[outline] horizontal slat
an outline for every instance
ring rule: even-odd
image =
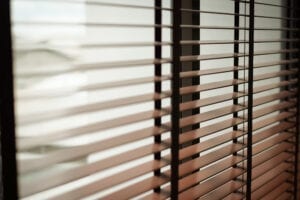
[[[299,59],[289,59],[291,60],[287,60],[273,61],[267,62],[255,63],[253,67],[256,68],[268,67],[272,66],[281,65],[291,64],[299,62]],[[244,66],[247,68],[248,68],[248,66]]]
[[[93,103],[84,105],[80,105],[72,107],[68,107],[61,109],[52,109],[48,111],[38,111],[32,112],[20,113],[17,118],[17,122],[19,126],[25,124],[39,122],[54,119],[86,113],[90,112],[101,111],[118,107],[141,103],[150,101],[161,100],[167,98],[171,96],[170,92],[164,92],[160,94],[159,93],[151,94],[146,94],[123,98],[107,101],[97,103]]]
[[[199,100],[190,101],[186,102],[180,104],[180,110],[182,111],[206,106],[222,102],[230,100],[239,98],[240,97],[246,96],[246,94],[242,93],[235,92],[233,93],[228,94],[213,96],[214,97],[203,98]]]
[[[277,104],[273,105],[263,108],[260,109],[253,112],[253,118],[258,118],[264,116],[273,112],[274,112],[290,108],[296,105],[296,103],[283,101],[282,103]]]
[[[181,103],[180,108],[181,111],[185,110],[192,109],[209,105],[222,102],[225,101],[238,98],[238,97],[242,97],[246,95],[247,94],[241,93],[232,93],[230,94],[220,95],[212,97],[202,99],[198,100]],[[281,99],[295,95],[295,93],[286,91],[284,91],[282,92],[277,94],[273,94],[268,96],[261,97],[254,100],[254,106],[260,105],[274,100]],[[244,104],[247,105],[247,102]]]
[[[260,177],[262,175],[270,170],[276,166],[282,163],[283,163],[293,156],[292,154],[286,153],[284,153],[286,152],[282,153],[269,160],[268,160],[260,165],[252,169],[252,180],[253,180]]]
[[[233,118],[231,119],[225,120],[214,124],[199,128],[199,129],[194,130],[186,132],[182,134],[180,134],[179,139],[181,144],[185,142],[191,141],[208,135],[216,132],[221,131],[239,124],[243,123],[244,120],[243,120],[239,118]]]
[[[164,187],[161,189],[164,191],[159,193],[155,192],[151,192],[151,193],[147,195],[142,197],[143,200],[164,200],[168,199],[168,198],[170,195],[170,186],[168,187]]]
[[[144,180],[131,185],[126,187],[123,189],[117,191],[102,198],[103,199],[113,199],[111,200],[118,199],[129,199],[136,196],[153,189],[158,187],[170,181],[169,180],[169,179],[165,177],[160,177],[154,176]],[[169,171],[168,174],[170,173]]]
[[[247,53],[225,53],[223,54],[217,54],[201,55],[185,56],[181,56],[180,60],[183,62],[190,61],[195,61],[210,60],[221,59],[237,57],[249,56],[249,54]],[[254,56],[265,55],[275,54],[284,53],[290,53],[297,52],[300,50],[298,49],[283,49],[279,50],[270,50],[258,51],[254,52]]]
[[[239,57],[241,57],[247,55],[243,53],[235,53],[237,54],[231,53],[224,53],[222,54],[216,54],[200,55],[193,55],[185,56],[181,56],[180,60],[183,62],[194,61],[213,60],[220,59],[230,58]]]
[[[253,131],[256,131],[267,126],[276,122],[283,121],[281,120],[287,119],[293,116],[295,116],[295,113],[287,112],[283,112],[275,116],[273,116],[263,120],[255,122],[253,126]]]
[[[265,184],[270,181],[279,182],[275,178],[283,172],[292,167],[292,164],[285,163],[281,163],[281,164],[276,166],[271,170],[270,170],[258,178],[252,181],[252,192],[260,188]]]
[[[117,42],[111,43],[102,43],[92,42],[94,43],[88,42],[90,43],[84,42],[79,42],[75,44],[70,43],[69,44],[67,40],[66,42],[61,42],[58,44],[44,44],[38,45],[34,44],[34,46],[28,45],[17,46],[13,48],[16,51],[21,52],[34,51],[32,50],[39,51],[58,51],[63,50],[76,49],[81,50],[79,49],[100,48],[122,48],[137,47],[141,47],[162,46],[169,46],[173,44],[170,42],[123,42],[115,43]]]
[[[48,133],[46,133],[40,136],[25,138],[19,136],[18,149],[27,149],[25,148],[40,146],[45,144],[49,144],[56,141],[85,134],[92,133],[92,132],[104,130],[116,127],[130,124],[150,119],[167,115],[166,109],[160,111],[156,110],[154,111],[147,111],[122,117],[117,118],[104,121],[101,122],[97,122],[82,126]]]
[[[121,28],[172,28],[172,25],[168,24],[149,24],[125,23],[110,23],[90,22],[86,22],[74,21],[76,22],[70,21],[58,21],[34,20],[28,21],[18,20],[14,20],[13,26],[32,26],[39,27],[39,26],[43,27],[48,26],[46,27],[53,26],[76,26],[93,27],[98,28],[98,27]]]
[[[280,143],[285,141],[290,138],[293,137],[293,134],[287,132],[283,132],[269,139],[268,139],[263,142],[258,144],[253,147],[253,155],[260,153],[263,151],[268,150],[266,149],[270,148],[275,145],[280,144]]]
[[[42,76],[46,76],[47,77],[55,75],[60,75],[64,73],[76,72],[80,71],[80,72],[92,70],[110,69],[115,68],[133,67],[158,64],[170,63],[171,59],[167,58],[163,58],[161,59],[148,59],[132,60],[128,60],[109,62],[103,62],[81,63],[71,63],[67,65],[62,65],[49,67],[45,68],[31,69],[29,70],[27,69],[23,71],[19,71],[17,70],[14,75],[20,78],[30,78]]]
[[[234,66],[230,66],[232,67],[224,67],[212,69],[209,69],[194,71],[181,72],[180,75],[181,78],[187,78],[195,76],[201,76],[215,74],[221,73],[230,72],[237,70],[241,70],[248,69],[248,66],[238,66],[240,67]],[[254,64],[254,68],[270,67],[272,66],[290,64],[299,62],[298,61],[298,59],[292,59],[290,60],[285,60],[260,63],[257,64],[257,63]]]
[[[286,181],[288,178],[292,177],[292,175],[286,172],[284,172],[280,174],[275,178],[277,179],[272,180],[266,184],[259,188],[254,192],[252,194],[253,199],[260,199],[267,193],[271,191],[279,185]]]
[[[76,189],[67,192],[63,195],[69,195],[71,192],[73,196],[77,198],[86,196],[86,195],[102,191],[103,190],[117,185],[121,183],[135,178],[168,165],[169,164],[163,161],[154,160],[147,162],[131,168],[121,172],[115,174],[99,180],[93,181],[93,182]],[[55,186],[60,186],[58,185],[49,185],[49,181],[41,182],[32,181],[28,183],[22,183],[25,185],[21,185],[20,194],[22,196],[28,196],[37,193],[46,189],[50,189]],[[51,179],[53,178],[48,177]]]
[[[45,0],[41,1],[37,0],[18,0],[19,2],[38,3],[48,3],[52,2],[57,3],[61,3],[66,4],[64,3],[73,4],[80,4],[96,6],[101,6],[118,7],[127,8],[146,9],[151,9],[163,10],[172,11],[172,9],[170,8],[157,7],[149,6],[145,6],[130,4],[109,3],[90,0],[86,1],[76,0],[63,0],[65,1],[58,0]]]
[[[286,151],[288,149],[293,148],[293,144],[284,142],[285,143],[282,143],[264,151],[262,153],[258,154],[253,157],[252,167],[255,167],[261,164],[279,154]]]
[[[283,81],[278,83],[274,83],[262,86],[256,87],[253,88],[254,92],[255,93],[259,93],[267,91],[273,89],[284,87],[289,85],[293,85],[298,83],[298,80],[292,79],[294,80],[287,81]],[[248,93],[247,89],[246,92],[247,93]]]
[[[198,144],[191,145],[185,148],[182,148],[179,152],[179,158],[180,160],[188,157],[202,152],[210,149],[217,146],[238,138],[244,135],[245,133],[241,131],[233,131],[231,132],[222,134],[222,135],[206,140]]]
[[[19,99],[33,99],[48,96],[60,97],[64,97],[66,93],[67,94],[75,94],[78,92],[83,92],[98,90],[104,90],[113,88],[118,87],[125,87],[135,85],[151,83],[160,82],[170,80],[171,76],[162,76],[160,77],[151,77],[137,78],[119,81],[109,82],[90,84],[78,86],[61,87],[53,89],[34,90],[30,89],[22,90],[18,90],[18,95],[17,95]]]
[[[245,197],[246,196],[240,193],[232,193],[227,196],[228,197],[223,198],[223,200],[243,200]]]
[[[213,26],[195,25],[188,25],[184,24],[184,25],[179,26],[184,29],[206,29],[223,30],[249,30],[249,27],[244,27],[240,26],[236,27],[232,26]],[[299,29],[295,28],[288,28],[284,27],[280,28],[276,27],[256,27],[255,26],[254,31],[299,31]]]
[[[254,4],[266,6],[276,7],[283,8],[287,8],[292,10],[296,10],[300,9],[300,8],[287,6],[283,4],[276,4],[261,2],[257,1],[255,2],[254,3]],[[233,1],[237,1],[241,3],[245,3],[249,4],[249,2],[244,0],[231,0]]]
[[[187,78],[195,76],[201,76],[205,75],[218,74],[220,73],[231,72],[239,69],[241,69],[235,66],[230,66],[232,67],[227,67],[215,68],[202,70],[181,72],[180,75],[181,78]]]
[[[181,9],[182,12],[186,12],[199,13],[211,14],[224,15],[235,16],[239,16],[250,17],[250,15],[248,14],[239,13],[227,12],[211,11],[206,10],[202,10],[190,9],[185,8]],[[261,15],[254,15],[255,18],[263,18],[279,20],[300,20],[300,18],[286,17],[267,16]]]
[[[292,199],[293,196],[294,195],[289,192],[285,192],[287,193],[284,193],[280,195],[275,199],[278,200],[288,200]]]
[[[281,194],[282,194],[289,190],[291,190],[293,187],[293,185],[289,183],[282,183],[282,184],[278,186],[279,187],[273,189],[269,194],[266,195],[261,199],[266,200],[271,200],[278,199],[276,198],[281,196]],[[283,198],[281,198],[285,200],[287,199]]]
[[[272,78],[283,76],[293,75],[297,74],[297,71],[293,70],[281,70],[280,72],[266,73],[267,74],[255,75],[254,77],[254,81],[259,81]]]
[[[205,180],[227,169],[232,167],[232,166],[241,162],[246,158],[239,156],[234,156],[232,155],[228,157],[211,165],[211,166],[196,172],[184,177],[179,180],[179,190],[182,191],[186,190],[188,188]]]
[[[123,145],[128,143],[133,142],[149,137],[162,134],[168,131],[167,129],[156,127],[149,127],[151,128],[146,128],[128,133],[123,135],[114,137],[97,142],[78,146],[60,149],[53,152],[45,155],[41,158],[30,161],[32,160],[25,161],[31,164],[40,162],[40,164],[45,163],[51,164],[73,160],[80,157],[89,155],[89,154],[115,147],[119,145]]]
[[[224,116],[232,113],[240,111],[245,109],[247,108],[242,106],[236,105],[232,105],[234,106],[228,106],[221,108],[213,110],[199,114],[186,117],[180,119],[180,127],[183,127],[206,121]]]
[[[296,94],[296,93],[288,91],[283,91],[278,93],[277,93],[266,96],[260,97],[261,98],[256,98],[254,99],[253,106],[258,106],[264,104],[264,103],[273,101],[286,98],[295,96]]]
[[[228,44],[249,43],[249,41],[245,40],[199,40],[201,41],[193,40],[183,40],[182,42],[181,40],[181,45],[206,45],[223,44]],[[298,39],[287,39],[281,38],[283,39],[266,39],[254,40],[254,43],[265,43],[282,42],[296,42],[300,40]]]
[[[226,80],[224,81],[214,82],[200,85],[192,86],[183,87],[180,89],[180,93],[181,95],[185,95],[187,94],[199,92],[215,89],[227,87],[240,84],[247,82],[243,80]]]
[[[277,133],[284,131],[285,131],[290,128],[292,128],[296,126],[294,123],[282,122],[280,124],[273,126],[267,129],[257,133],[253,135],[253,144],[260,142],[265,139],[272,136]]]
[[[244,173],[244,170],[236,168],[234,168],[226,171],[198,185],[179,194],[179,199],[195,199],[204,195],[218,187],[232,180],[243,173]]]
[[[199,200],[206,200],[219,199],[223,199],[228,195],[234,192],[240,188],[245,184],[239,181],[229,181],[229,182],[218,188],[204,196],[198,199]]]
[[[118,154],[108,159],[106,159],[99,161],[101,165],[102,166],[97,169],[104,169],[108,167],[112,167],[119,164],[124,163],[131,160],[140,158],[147,155],[154,153],[159,152],[168,148],[165,144],[150,144],[145,146],[144,146],[134,149],[129,150],[120,154]],[[68,160],[72,159],[62,154],[58,154],[62,157],[55,157],[56,153],[57,152],[51,153],[53,154],[47,155],[50,157],[45,156],[41,158],[29,159],[19,160],[18,171],[20,173],[24,173],[29,171],[33,171],[39,169],[49,167],[49,165],[53,165],[60,162],[64,160]],[[166,139],[165,143],[170,143],[170,141]],[[76,158],[77,156],[78,155],[73,156]]]
[[[185,175],[209,164],[217,161],[229,155],[242,149],[244,146],[240,144],[231,144],[214,151],[194,159],[186,162],[180,165],[179,168],[179,172],[180,176],[184,176]]]

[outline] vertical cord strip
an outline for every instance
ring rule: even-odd
[[[298,163],[299,159],[299,144],[300,124],[300,91],[299,93],[300,87],[300,63],[299,60],[297,64],[296,62],[296,67],[298,68],[298,72],[297,76],[298,80],[297,89],[297,107],[296,126],[296,138],[295,157],[295,161],[294,184],[294,199],[298,199],[299,198],[298,189],[298,178],[299,172],[298,167],[299,167]],[[300,15],[298,11],[297,10],[293,10],[293,12],[292,17],[298,19],[297,22],[294,22],[290,24],[292,28],[300,28],[300,24],[299,21]],[[296,0],[292,0],[290,9],[294,7],[294,6],[298,8],[299,6],[299,2]],[[299,29],[296,33],[296,38],[300,38],[300,36]],[[298,59],[300,58],[300,54],[298,51],[297,57]],[[299,48],[299,43],[297,43],[296,47]]]
[[[252,120],[253,114],[253,76],[254,54],[254,16],[255,14],[254,7],[255,9],[254,0],[250,0],[249,9],[249,58],[248,63],[249,61],[248,72],[248,123],[247,144],[247,185],[246,198],[247,200],[251,200],[251,195],[252,169],[252,144],[253,118]]]
[[[160,43],[162,42],[162,29],[160,25],[162,24],[162,10],[160,9],[162,5],[161,0],[155,0],[154,11],[155,9],[154,22],[156,26],[155,27],[155,34],[154,32],[155,40],[156,45],[155,43],[154,49],[155,59],[160,60],[162,57],[162,47]],[[162,68],[161,64],[155,64],[155,66],[154,73],[156,78],[157,78],[161,77],[162,73]],[[154,83],[155,94],[161,94],[162,90],[162,82],[158,81]],[[155,110],[161,110],[162,106],[161,103],[161,99],[154,101]],[[154,119],[155,127],[161,127],[161,117],[158,117]],[[154,141],[157,145],[161,143],[161,135],[157,135],[155,136],[154,137]],[[156,160],[160,160],[161,158],[161,152],[159,152],[154,154],[154,159]],[[156,176],[160,176],[161,174],[160,168],[159,170],[154,170],[154,175]],[[160,187],[154,189],[154,192],[160,192]]]
[[[0,116],[1,138],[2,172],[3,194],[3,199],[16,200],[18,197],[17,179],[16,156],[15,126],[14,108],[13,85],[13,70],[11,33],[10,10],[10,1],[4,0],[0,2],[0,21],[2,32],[1,30],[0,45],[1,55],[2,61],[0,69],[0,110],[1,114]]]
[[[173,27],[172,37],[173,43],[172,56],[173,60],[172,71],[172,79],[171,84],[172,94],[171,103],[172,107],[171,120],[172,127],[171,136],[171,153],[172,157],[171,166],[171,200],[178,200],[178,195],[179,189],[178,191],[179,169],[179,138],[180,128],[179,124],[180,120],[180,79],[181,63],[180,59],[181,53],[181,48],[180,44],[181,36],[181,27],[180,29],[181,21],[181,0],[173,0],[173,11],[172,15]]]

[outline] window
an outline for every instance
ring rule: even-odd
[[[18,198],[27,200],[56,199],[198,199],[204,200],[219,199],[296,199],[297,191],[299,128],[298,66],[299,62],[299,20],[297,2],[290,0],[283,1],[251,0],[242,1],[198,0],[179,1],[165,0],[140,1],[134,0],[12,0],[10,17],[7,2],[2,5],[9,30],[6,34],[7,40],[3,42],[5,63],[1,102],[2,154],[9,153],[3,157],[4,196],[14,200],[17,191]]]

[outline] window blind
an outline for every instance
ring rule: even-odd
[[[161,0],[144,1],[128,0],[124,1],[116,0],[107,1],[93,0],[12,0],[11,5],[14,95],[15,113],[16,148],[18,191],[18,198],[23,199],[198,199],[204,200],[219,199],[297,199],[299,127],[299,69],[299,7],[297,1],[237,0],[193,0],[183,1]]]

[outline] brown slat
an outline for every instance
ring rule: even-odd
[[[123,171],[102,179],[94,181],[77,189],[71,190],[63,195],[70,195],[79,197],[83,197],[89,194],[92,194],[114,186],[126,181],[133,179],[137,177],[158,169],[168,165],[169,164],[163,161],[153,160],[148,162],[147,162]],[[25,197],[53,187],[55,185],[50,185],[48,182],[50,181],[40,182],[35,182],[35,180],[29,183],[21,185],[20,192],[21,197]],[[49,177],[51,182],[52,178]]]
[[[52,89],[34,90],[30,89],[24,90],[18,90],[17,94],[17,98],[20,99],[30,99],[41,98],[49,96],[59,97],[63,97],[67,94],[76,94],[74,93],[85,91],[83,92],[98,90],[102,90],[111,89],[117,87],[123,87],[142,84],[152,83],[157,82],[161,82],[165,81],[170,80],[170,76],[162,76],[160,77],[151,77],[137,78],[119,81],[108,82],[91,84],[83,85],[74,87],[74,86],[67,87],[63,87]]]
[[[207,45],[224,44],[230,44],[247,43],[250,41],[242,40],[202,40],[198,41],[192,40],[183,40],[182,42],[181,40],[181,45]],[[300,40],[298,39],[289,39],[281,38],[283,39],[278,38],[280,39],[258,39],[253,42],[256,43],[262,43],[287,42],[296,42]]]
[[[152,128],[144,129],[136,131],[131,132],[131,133],[111,138],[98,142],[90,144],[82,145],[81,145],[77,147],[72,147],[55,151],[55,152],[48,154],[41,158],[37,159],[33,161],[29,161],[27,162],[31,164],[30,165],[34,163],[44,163],[53,164],[61,162],[65,162],[71,160],[82,157],[82,156],[86,156],[92,153],[105,150],[109,148],[115,147],[119,145],[122,145],[152,136],[161,134],[167,131],[167,130],[158,127],[154,127]]]
[[[108,119],[110,120],[100,122],[96,122],[78,127],[70,128],[69,129],[46,133],[42,136],[29,138],[20,139],[18,145],[18,149],[26,149],[26,148],[39,146],[51,143],[60,140],[81,135],[103,130],[134,123],[149,119],[167,115],[166,110],[156,110],[152,111],[147,111],[143,112],[113,119]]]
[[[17,118],[17,122],[19,126],[21,125],[38,122],[54,119],[62,118],[63,117],[72,116],[85,113],[99,111],[108,109],[115,108],[122,106],[128,106],[134,104],[150,101],[159,100],[164,99],[170,97],[170,92],[164,92],[161,94],[156,93],[154,94],[148,94],[129,97],[112,100],[103,102],[95,103],[84,105],[76,106],[68,108],[69,107],[62,109],[53,109],[50,111],[40,111],[29,113],[21,113]]]
[[[259,154],[253,157],[253,160],[252,167],[255,167],[263,163],[268,160],[273,158],[274,156],[286,151],[288,149],[293,148],[293,144],[284,142],[279,145],[277,145],[271,148],[266,150]]]
[[[147,9],[154,10],[152,9],[161,10],[165,10],[170,11],[173,9],[161,7],[147,6],[138,5],[130,4],[111,3],[101,2],[92,0],[88,0],[90,1],[84,2],[84,4],[96,6],[103,6],[107,7],[107,6],[111,7],[128,8],[143,9]],[[79,5],[83,4],[83,2],[79,0],[67,0],[63,1],[57,0],[43,0],[43,2],[47,2],[47,3],[51,2],[60,3],[79,4]],[[25,2],[27,1],[33,3],[38,2],[40,1],[34,0],[21,0]]]
[[[222,81],[210,83],[199,85],[193,86],[189,86],[180,88],[180,94],[183,95],[192,93],[205,91],[215,89],[226,87],[227,87],[244,83],[246,82],[242,80],[225,80],[227,81]]]
[[[280,124],[273,126],[267,129],[253,135],[253,144],[260,142],[265,139],[272,136],[277,133],[284,131],[285,131],[290,128],[295,127],[295,124],[286,122],[281,122]]]
[[[245,96],[247,94],[239,93],[235,93],[237,92],[223,95],[217,95],[217,96],[200,99],[201,100],[190,101],[183,103],[180,104],[180,110],[182,111],[196,108],[211,105],[217,103],[218,103],[234,99]]]
[[[297,71],[293,70],[283,70],[279,72],[277,72],[269,73],[257,75],[255,75],[253,79],[255,80],[253,81],[259,81],[272,78],[276,78],[277,77],[290,75],[297,74]]]
[[[242,187],[244,184],[245,183],[234,181],[229,181],[229,182],[218,188],[204,196],[198,199],[199,200],[204,200],[221,199],[225,199],[223,198],[230,194]]]
[[[99,171],[107,168],[110,167],[136,159],[137,159],[150,154],[161,151],[168,148],[166,145],[160,144],[150,144],[145,146],[134,149],[128,151],[114,156],[97,162],[102,164],[100,165],[98,169]],[[19,173],[23,173],[47,167],[52,164],[52,165],[57,163],[62,160],[60,158],[56,158],[53,156],[54,157],[50,157],[54,160],[44,159],[42,158],[26,160],[19,160],[18,171]],[[166,140],[167,144],[170,140]]]
[[[170,187],[164,187],[162,188],[163,192],[158,193],[154,192],[151,192],[151,193],[147,195],[142,197],[143,200],[163,200],[168,199],[168,198],[170,195]]]
[[[193,71],[181,72],[180,75],[181,78],[187,78],[197,76],[201,76],[214,74],[230,72],[237,70],[241,70],[248,69],[248,66],[242,67],[244,66],[238,66],[240,67],[234,66],[230,66],[232,67],[223,67],[211,69],[207,69],[203,70]],[[254,68],[258,68],[269,67],[279,65],[284,65],[288,64],[297,63],[298,61],[298,59],[290,59],[292,60],[288,60],[274,61],[270,62],[256,63],[254,66]]]
[[[273,116],[263,120],[255,122],[253,126],[253,131],[256,131],[267,126],[268,125],[272,124],[276,122],[278,122],[293,116],[295,115],[295,113],[287,112],[283,112],[275,116]]]
[[[202,196],[228,182],[232,180],[243,173],[244,173],[244,170],[236,168],[234,168],[229,170],[228,170],[198,185],[179,194],[179,199],[195,199]]]
[[[249,30],[249,28],[248,27],[244,27],[238,26],[240,27],[228,26],[214,26],[192,25],[181,25],[181,28],[188,29],[204,29],[227,30]],[[281,28],[269,27],[271,28],[265,27],[256,27],[255,26],[254,31],[288,31],[286,30],[293,31],[297,31],[300,29],[290,28]]]
[[[259,93],[273,89],[278,88],[285,87],[285,86],[297,84],[298,81],[294,79],[289,81],[284,81],[277,83],[270,84],[258,87],[254,87],[254,93]],[[245,92],[248,93],[248,91]]]
[[[253,180],[260,177],[262,175],[270,170],[276,166],[286,161],[294,155],[287,153],[284,152],[280,154],[269,160],[268,160],[260,165],[257,166],[252,169],[252,178]]]
[[[292,167],[292,164],[285,163],[281,163],[281,164],[276,166],[271,170],[270,170],[258,178],[253,181],[252,182],[252,192],[260,188],[265,184],[270,181],[273,181],[278,183],[277,179],[274,178],[276,177],[286,170]]]
[[[179,172],[180,176],[183,176],[200,168],[205,166],[209,164],[217,161],[231,154],[240,150],[244,147],[244,145],[238,144],[231,144],[214,151],[202,156],[192,160],[188,161],[184,163],[179,166]]]
[[[275,112],[290,108],[296,105],[296,103],[288,102],[284,101],[281,103],[273,105],[257,110],[253,112],[253,118],[258,118],[264,116],[273,112]]]
[[[239,156],[234,156],[232,155],[228,157],[211,165],[211,166],[184,177],[179,180],[179,191],[182,191],[211,177],[233,166],[234,165],[239,163],[243,161],[244,159],[243,157]]]
[[[254,64],[254,68],[271,67],[269,66],[283,65],[295,63],[299,62],[299,59],[289,59],[291,60],[287,60],[273,61],[268,62],[256,63]],[[248,66],[245,67],[248,68]]]
[[[117,191],[102,198],[105,199],[113,199],[111,200],[118,199],[129,199],[136,196],[153,189],[158,187],[170,181],[166,178],[164,178],[160,177],[154,176],[144,180],[126,187],[123,189]]]
[[[256,106],[261,105],[267,102],[270,102],[275,100],[282,99],[296,95],[296,93],[287,91],[284,91],[274,94],[269,95],[254,99],[253,104],[253,106]]]
[[[66,154],[70,151],[78,152],[77,148],[84,149],[84,152],[82,149],[80,152],[81,154],[87,151],[89,152],[103,150],[117,146],[140,140],[145,138],[157,135],[159,135],[168,131],[170,131],[169,130],[165,128],[169,125],[168,124],[164,124],[167,126],[161,127],[151,127],[142,129],[135,131],[130,132],[123,135],[118,136],[107,139],[104,140],[99,142],[87,144],[88,145],[82,145],[79,147],[73,147],[67,148],[71,150],[69,150],[61,151],[65,154]],[[27,148],[32,148],[33,146],[28,145]],[[25,150],[21,148],[17,150],[20,151]]]
[[[208,140],[206,140],[198,144],[191,145],[187,147],[180,150],[179,153],[179,158],[180,160],[188,157],[202,152],[210,149],[217,146],[238,138],[244,135],[245,133],[241,131],[231,131],[233,132],[226,133]]]
[[[187,78],[197,76],[201,76],[215,74],[230,72],[235,71],[233,70],[237,70],[240,68],[232,66],[230,67],[223,67],[210,69],[200,70],[181,72],[180,75],[181,78]]]
[[[240,200],[244,199],[245,196],[243,194],[237,193],[231,193],[231,194],[221,200]]]
[[[287,132],[283,132],[283,133],[278,134],[275,136],[269,139],[264,141],[264,142],[258,144],[253,147],[253,155],[254,155],[261,152],[262,151],[266,150],[266,149],[278,144],[294,136],[293,135],[293,134]]]
[[[49,67],[45,69],[40,69],[42,68],[20,71],[16,71],[15,75],[20,78],[29,77],[47,76],[48,77],[53,75],[57,75],[61,74],[66,73],[81,71],[95,70],[108,69],[115,68],[132,67],[148,65],[160,64],[169,63],[171,62],[171,59],[167,58],[164,58],[160,59],[145,59],[125,61],[105,62],[82,63],[76,63],[66,66],[57,66]]]
[[[197,138],[203,137],[216,132],[221,131],[227,128],[234,127],[232,126],[237,125],[243,123],[243,120],[239,118],[233,118],[231,119],[230,119],[220,122],[210,125],[194,130],[186,132],[180,135],[179,140],[180,138],[180,143],[182,143],[194,140],[195,139],[199,139]]]
[[[225,53],[223,54],[217,54],[201,55],[185,56],[181,56],[180,60],[183,62],[194,61],[213,60],[220,59],[221,59],[237,57],[241,57],[245,55],[246,54],[241,53],[237,54],[239,53],[233,54],[235,53]]]
[[[247,108],[237,105],[232,105],[234,106],[229,106],[218,109],[217,109],[203,113],[186,117],[180,119],[180,127],[183,127],[198,123],[206,121],[220,117],[236,112],[246,109]]]
[[[275,178],[277,179],[272,180],[266,184],[259,188],[255,191],[252,194],[252,198],[255,200],[261,199],[265,194],[271,191],[279,185],[284,182],[289,178],[293,176],[292,175],[286,172],[284,172],[280,174]],[[274,181],[275,180],[277,181]]]
[[[263,197],[262,200],[273,200],[278,198],[276,197],[279,197],[289,189],[292,189],[293,187],[293,185],[288,183],[284,183],[282,184],[276,188],[274,189],[268,194]],[[286,199],[282,197],[281,197],[281,199]]]
[[[43,20],[36,21],[38,20],[32,21],[34,20],[28,21],[18,20],[17,22],[16,20],[13,22],[19,26],[32,26],[31,28],[35,27],[52,26],[68,26],[72,27],[77,26],[90,27],[94,27],[98,28],[103,27],[114,27],[133,28],[156,28],[154,27],[161,28],[172,28],[172,25],[168,24],[160,25],[162,24],[147,24],[127,23],[120,23],[122,24],[116,23],[109,23],[91,22],[87,22],[81,21],[83,22],[77,21],[59,21],[61,22],[55,21],[49,21]]]
[[[278,200],[291,200],[293,196],[291,193],[285,193],[281,194],[278,198],[275,199]]]

